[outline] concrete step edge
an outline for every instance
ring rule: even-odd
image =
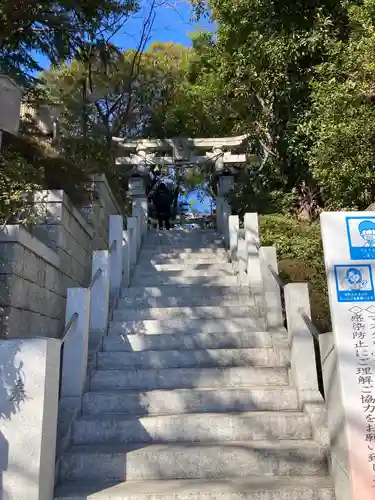
[[[327,476],[255,476],[246,478],[232,478],[217,480],[162,480],[135,482],[87,482],[79,481],[67,482],[57,487],[55,494],[55,500],[68,500],[72,498],[76,500],[96,499],[101,500],[143,500],[185,500],[250,500],[256,495],[257,500],[301,500],[300,493],[301,489],[308,489],[312,493],[320,491],[331,493],[330,500],[334,500],[333,486],[331,478]],[[285,497],[278,496],[280,493],[291,493],[297,490],[296,495]],[[320,496],[315,496],[301,498],[303,499],[320,500]],[[321,500],[328,500],[326,494]],[[264,492],[265,496],[258,496]],[[274,493],[276,496],[268,496]]]

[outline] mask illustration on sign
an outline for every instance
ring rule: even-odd
[[[359,232],[362,238],[365,242],[364,246],[369,247],[375,247],[375,223],[371,221],[366,220],[366,221],[361,222],[358,227]]]
[[[362,274],[360,270],[356,268],[349,268],[346,273],[346,277],[343,284],[345,289],[350,290],[359,290],[363,288],[367,283],[367,281],[363,279]]]

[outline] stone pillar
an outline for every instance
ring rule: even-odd
[[[109,256],[110,262],[110,293],[111,297],[116,296],[121,286],[123,273],[123,217],[120,215],[111,215],[109,218],[109,249],[113,244],[112,250]]]
[[[275,247],[261,247],[259,252],[264,296],[264,303],[266,318],[267,329],[277,329],[284,328],[284,323],[283,318],[280,286],[272,273],[271,268],[278,275],[277,253]]]
[[[123,283],[126,287],[130,285],[130,266],[131,252],[130,243],[129,230],[125,230],[127,231],[123,231],[122,248],[122,252],[123,252],[122,256],[123,262],[122,264],[123,268]]]
[[[54,499],[55,460],[59,387],[60,355],[60,340],[43,338],[17,339],[0,341],[0,388],[0,497],[4,500],[49,500]]]
[[[238,251],[239,229],[239,217],[234,215],[230,215],[228,220],[229,226],[229,246],[230,256],[231,262],[237,265],[238,257]]]
[[[92,279],[100,268],[101,272],[91,289],[90,325],[90,330],[98,332],[105,333],[108,326],[109,307],[110,285],[110,272],[109,253],[106,249],[105,251],[96,251],[93,253],[92,272]]]
[[[83,392],[87,374],[88,350],[90,315],[90,290],[86,288],[70,288],[67,292],[66,319],[64,324],[68,324],[74,314],[78,313],[78,318],[72,325],[63,345],[63,356],[61,386],[61,397],[75,397],[80,398]]]
[[[135,198],[132,203],[132,216],[137,217],[139,220],[140,231],[139,236],[139,247],[145,236],[147,232],[148,224],[148,202],[146,197],[139,198]]]
[[[246,213],[244,217],[245,236],[245,240],[247,260],[247,265],[246,263],[247,270],[248,282],[251,293],[256,297],[262,297],[263,293],[262,278],[259,255],[260,243],[258,213]]]
[[[137,235],[138,227],[138,219],[135,217],[128,217],[127,222],[127,226],[129,235],[130,255],[130,274],[132,274],[134,268],[137,262],[138,256],[138,250],[137,243],[138,239]]]
[[[301,405],[304,401],[309,400],[311,392],[319,392],[316,367],[314,342],[313,337],[303,319],[302,314],[306,315],[307,318],[311,319],[310,302],[307,283],[291,283],[286,285],[284,289],[286,314],[289,343],[291,347],[291,368],[293,380],[296,383]]]

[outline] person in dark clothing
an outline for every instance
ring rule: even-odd
[[[173,201],[173,194],[164,183],[160,183],[155,192],[153,196],[153,201],[156,211],[159,227],[159,229],[163,229],[163,224],[165,227],[168,231],[170,229],[171,209],[171,205]]]

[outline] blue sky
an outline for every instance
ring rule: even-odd
[[[168,42],[179,43],[187,46],[191,46],[191,38],[189,35],[195,31],[211,30],[213,25],[206,20],[197,23],[192,21],[192,10],[188,0],[157,0],[156,16],[147,46],[154,42]],[[146,16],[149,11],[150,5],[152,0],[141,0],[141,7],[140,12],[130,17],[122,29],[110,40],[121,49],[129,49],[137,47],[139,44],[143,23]],[[43,68],[48,68],[48,60],[43,56],[36,55],[36,58]]]

